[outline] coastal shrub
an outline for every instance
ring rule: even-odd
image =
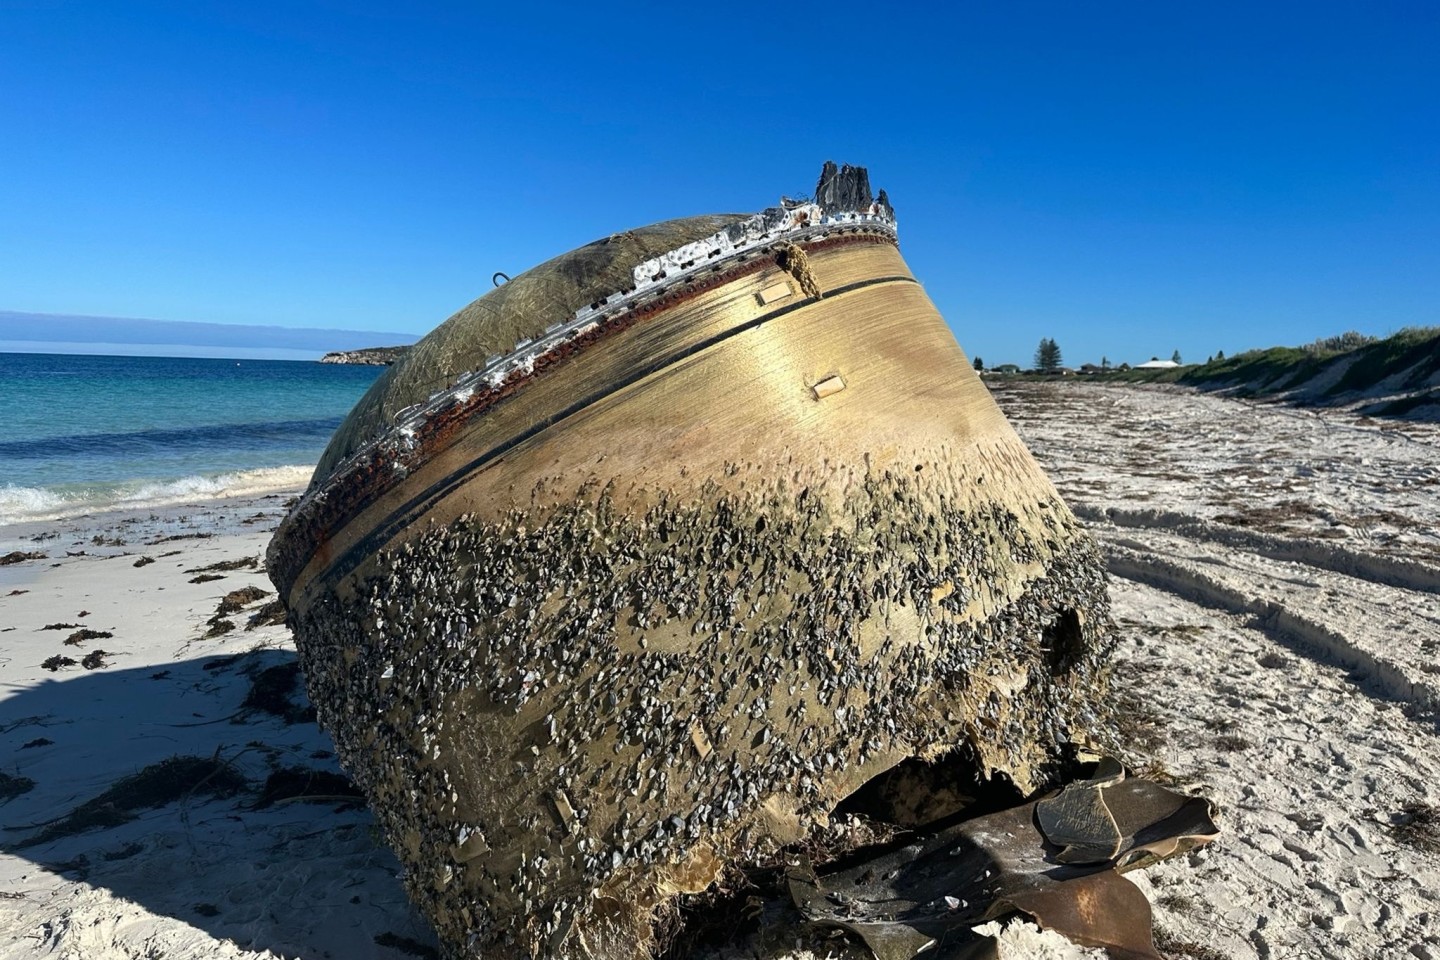
[[[1406,386],[1417,386],[1440,370],[1440,328],[1407,328],[1393,336],[1363,348],[1340,379],[1327,391],[1331,395],[1370,388],[1389,377],[1406,370],[1413,371],[1407,380]]]
[[[1228,386],[1234,384],[1244,384],[1255,394],[1273,393],[1292,387],[1318,373],[1324,367],[1324,361],[1316,354],[1301,348],[1273,347],[1268,349],[1248,351],[1211,364],[1188,368],[1177,378],[1180,383],[1203,387]]]
[[[1310,344],[1302,348],[1312,353],[1321,354],[1331,354],[1347,352],[1377,341],[1378,338],[1355,331],[1348,331],[1342,334],[1317,339]]]

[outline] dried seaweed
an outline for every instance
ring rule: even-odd
[[[247,606],[265,597],[270,595],[270,591],[251,585],[227,593],[222,599],[216,611],[216,616],[223,616],[237,612]]]
[[[0,802],[7,801],[28,792],[34,788],[35,782],[29,778],[21,776],[14,776],[0,772]]]
[[[376,945],[393,949],[411,956],[433,960],[439,957],[439,952],[434,948],[411,938],[387,931],[373,937]]]
[[[251,615],[245,628],[247,631],[260,627],[285,624],[287,620],[287,610],[283,600],[277,598],[265,604],[255,613]]]
[[[1404,804],[1396,821],[1391,828],[1392,836],[1400,842],[1426,852],[1440,854],[1440,808],[1423,802],[1412,802]]]
[[[88,670],[98,669],[109,664],[103,658],[115,655],[101,649],[96,649],[87,654],[81,661],[81,666]]]
[[[364,805],[365,799],[363,795],[348,778],[338,773],[296,766],[282,768],[271,773],[262,789],[260,796],[253,805],[253,809],[262,809],[283,801],[299,801],[329,803],[338,801],[346,805]]]
[[[112,638],[114,636],[113,632],[88,629],[80,629],[70,635],[64,642],[67,645],[78,645],[88,640]]]
[[[163,806],[197,795],[219,798],[230,797],[244,789],[248,782],[233,766],[215,757],[175,756],[143,768],[137,773],[119,780],[98,796],[82,804],[61,818],[42,825],[44,829],[16,845],[16,849],[22,849],[96,828],[119,826],[135,818],[135,811]]]
[[[299,706],[291,698],[298,684],[300,669],[298,660],[265,668],[256,675],[242,705],[244,709],[259,710],[281,718],[287,723],[314,722],[316,710],[311,706]]]
[[[259,561],[255,556],[222,561],[203,566],[184,570],[188,574],[196,574],[220,572],[228,572],[240,569],[254,569],[258,567]]]

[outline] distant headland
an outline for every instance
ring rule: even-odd
[[[355,350],[328,352],[318,362],[330,364],[391,365],[407,352],[409,346],[395,346],[364,348]]]
[[[0,310],[0,352],[80,353],[118,355],[199,356],[270,359],[314,360],[326,351],[365,351],[374,342],[403,344],[419,338],[414,335],[394,332],[236,324],[29,313]]]

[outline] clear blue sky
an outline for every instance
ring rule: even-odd
[[[1440,3],[1310,3],[610,4],[78,3],[0,2],[0,310],[423,333],[488,288],[493,271],[515,272],[599,236],[651,221],[702,212],[758,209],[810,188],[823,159],[865,164],[896,205],[903,252],[970,354],[1027,364],[1041,336],[1055,337],[1067,362],[1141,360],[1179,348],[1187,360],[1356,329],[1377,334],[1440,318]]]

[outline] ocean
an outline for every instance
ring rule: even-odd
[[[303,487],[335,428],[384,368],[291,361],[0,353],[0,523],[69,515],[117,506],[137,506],[280,487]]]

